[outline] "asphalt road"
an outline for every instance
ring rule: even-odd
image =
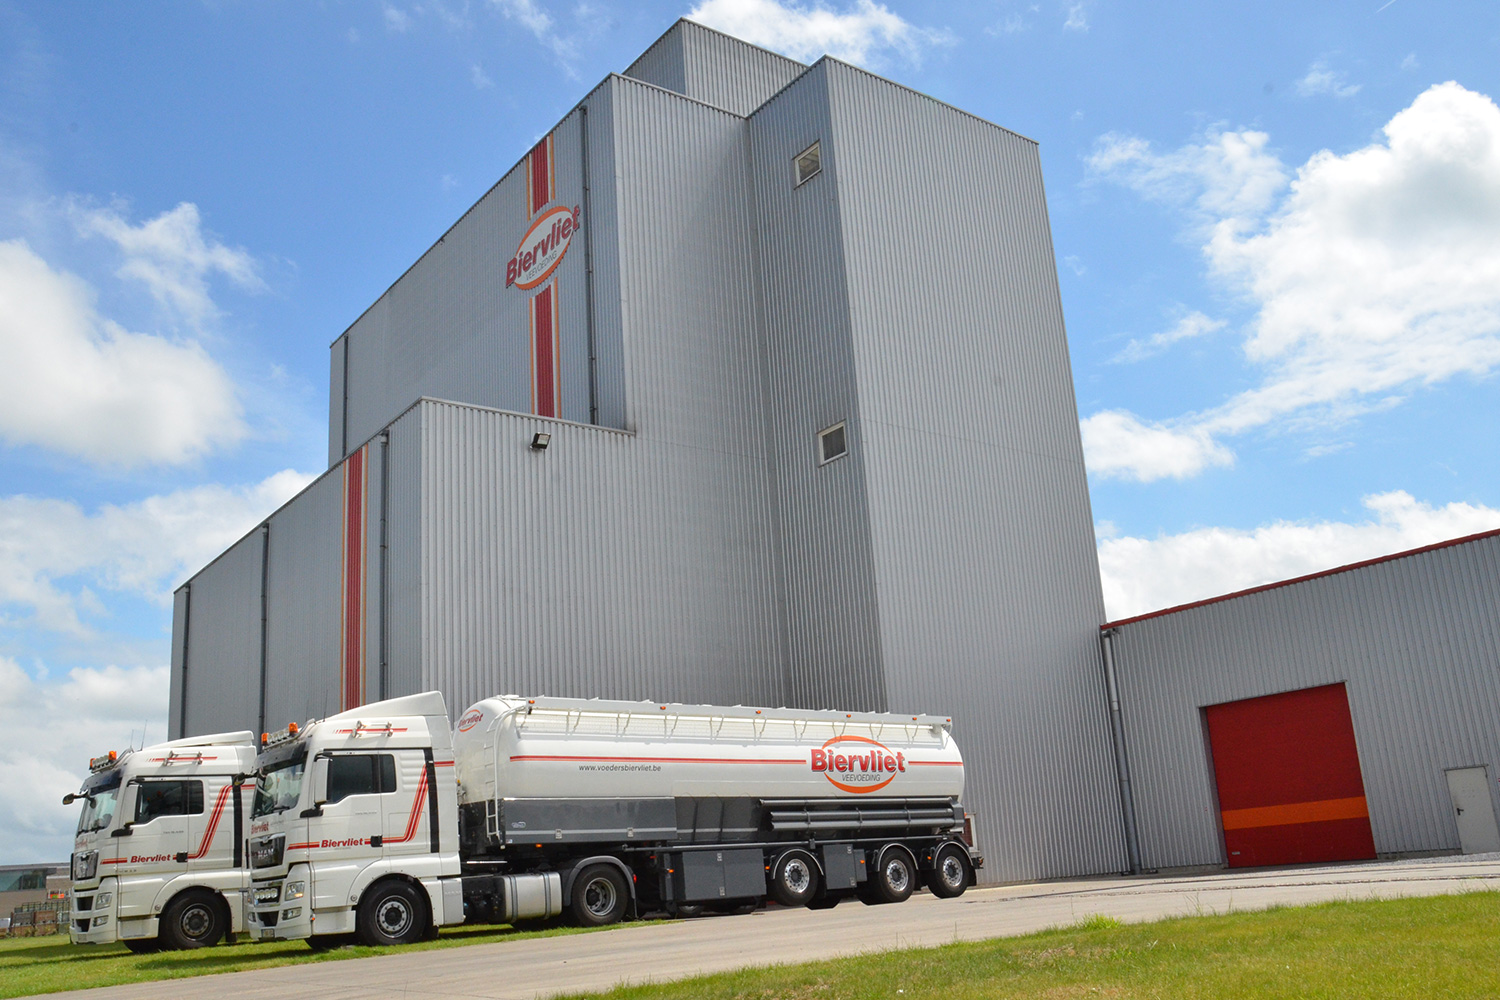
[[[236,1000],[283,1000],[292,995],[335,1000],[517,1000],[771,964],[800,962],[871,951],[1016,935],[1101,914],[1129,921],[1336,900],[1435,895],[1500,888],[1500,857],[1490,856],[1161,878],[1107,878],[975,889],[956,900],[939,900],[923,893],[900,905],[871,907],[849,901],[830,911],[770,910],[741,916],[653,922],[596,933],[311,964],[72,992],[68,1000],[184,1000],[206,996]]]

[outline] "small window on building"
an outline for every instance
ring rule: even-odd
[[[141,782],[136,803],[134,823],[144,824],[163,816],[198,815],[204,812],[204,799],[203,784],[202,780],[149,780]]]
[[[328,781],[328,804],[336,803],[352,795],[385,793],[396,791],[396,778],[394,757],[390,754],[360,754],[356,755],[336,755],[329,760]]]
[[[847,454],[845,424],[841,422],[820,432],[818,436],[819,444],[819,465],[826,464]]]
[[[821,169],[820,144],[816,142],[794,158],[795,186],[799,186],[819,173]]]

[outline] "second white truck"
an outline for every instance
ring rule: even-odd
[[[370,945],[412,942],[458,922],[506,922],[568,914],[582,925],[605,925],[637,912],[757,906],[768,897],[785,906],[829,907],[848,897],[871,903],[902,902],[923,882],[939,897],[962,894],[984,861],[964,837],[963,764],[947,718],[506,696],[478,702],[451,728],[442,695],[431,692],[372,704],[266,738],[256,763],[257,789],[249,827],[250,884],[248,930],[257,939],[307,939],[315,948],[356,937]]]

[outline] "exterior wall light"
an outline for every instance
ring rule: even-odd
[[[546,432],[538,432],[534,434],[530,444],[531,449],[537,451],[543,451],[547,449],[550,443],[551,435]]]

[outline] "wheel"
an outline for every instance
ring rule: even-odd
[[[379,882],[367,891],[359,906],[356,922],[356,932],[360,942],[370,946],[384,946],[408,944],[421,940],[429,924],[425,894],[407,882],[395,880]]]
[[[123,942],[129,951],[135,954],[148,954],[153,953],[159,950],[161,946],[159,941],[155,939],[128,939]]]
[[[813,860],[806,852],[793,850],[782,854],[772,865],[768,880],[768,894],[776,902],[789,907],[806,906],[816,895],[819,888],[819,873]]]
[[[624,915],[628,901],[628,887],[624,875],[613,865],[601,863],[589,866],[580,871],[573,882],[569,911],[575,921],[582,926],[601,926],[618,922]]]
[[[159,942],[161,947],[169,949],[197,949],[215,944],[224,936],[230,925],[224,903],[214,894],[204,890],[190,890],[175,897],[164,910],[159,922]]]
[[[968,860],[963,849],[956,844],[948,843],[938,848],[934,856],[934,867],[926,876],[926,885],[933,894],[941,898],[952,898],[960,896],[967,890],[972,878]]]
[[[879,855],[879,861],[862,887],[861,900],[869,904],[899,903],[910,897],[916,885],[916,871],[911,857],[903,848],[893,845],[885,848]]]
[[[684,919],[700,917],[705,911],[705,906],[700,903],[676,903],[670,905],[669,912],[674,918]]]

